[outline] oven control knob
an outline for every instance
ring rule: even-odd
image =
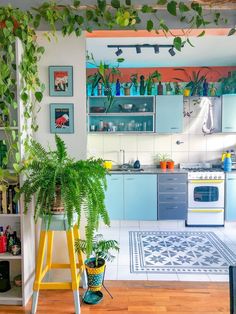
[[[203,179],[203,176],[198,177],[201,179]]]
[[[212,179],[212,176],[209,176],[209,179]]]
[[[217,179],[217,176],[214,176],[214,179]]]
[[[208,176],[206,174],[205,179],[208,179]]]

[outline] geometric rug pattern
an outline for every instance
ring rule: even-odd
[[[214,232],[202,232],[180,231],[129,231],[130,269],[131,273],[180,273],[203,274],[228,274],[229,265],[236,264],[236,256],[219,238]]]

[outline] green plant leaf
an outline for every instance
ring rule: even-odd
[[[176,16],[177,14],[177,2],[175,1],[171,1],[169,2],[168,2],[167,6],[167,10],[171,15]]]
[[[198,33],[197,37],[201,37],[205,35],[205,30],[203,30],[199,35]]]
[[[38,102],[41,102],[43,98],[43,94],[40,92],[36,92],[35,94],[35,98],[36,98]]]
[[[76,8],[80,6],[80,0],[74,0],[73,3],[73,4]]]
[[[88,21],[92,20],[94,16],[94,12],[91,10],[86,10],[86,17]]]
[[[167,2],[167,0],[158,0],[157,3],[157,5],[165,5]]]
[[[120,6],[120,1],[118,0],[111,0],[111,6],[116,9],[119,9],[121,5]]]
[[[106,7],[106,0],[97,0],[99,10],[100,9],[103,13],[105,11]]]
[[[228,36],[231,36],[235,34],[236,30],[235,28],[231,28],[228,34]]]
[[[149,33],[150,32],[154,29],[153,28],[154,25],[152,20],[148,20],[147,23],[146,27]]]
[[[181,37],[175,37],[173,41],[174,47],[179,51],[181,51],[182,45],[182,41]]]
[[[178,6],[179,6],[179,10],[182,14],[183,13],[190,11],[189,7],[184,3],[182,2],[180,2]]]
[[[120,63],[124,62],[126,60],[123,58],[117,58],[117,62]]]

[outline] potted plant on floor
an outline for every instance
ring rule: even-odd
[[[67,219],[68,226],[72,225],[74,213],[78,215],[78,225],[79,227],[81,214],[83,211],[85,218],[86,252],[90,254],[92,247],[92,242],[95,231],[98,227],[100,217],[106,225],[110,225],[109,217],[104,204],[104,190],[106,187],[106,175],[107,171],[103,166],[103,160],[91,158],[87,160],[81,160],[77,161],[68,156],[67,150],[64,142],[59,136],[55,135],[56,150],[47,150],[39,143],[34,140],[31,141],[29,147],[30,158],[24,164],[21,170],[27,176],[19,192],[18,197],[23,194],[25,203],[25,212],[27,212],[33,196],[35,196],[34,217],[36,222],[39,216],[44,219],[49,223],[53,214],[58,213],[63,213]]]
[[[114,240],[104,240],[102,234],[97,234],[94,238],[92,244],[92,249],[91,254],[87,254],[88,258],[85,261],[85,266],[88,278],[88,289],[92,291],[99,291],[101,288],[103,283],[105,267],[105,261],[112,261],[115,257],[111,254],[110,250],[119,251],[118,241]],[[87,240],[78,239],[75,243],[76,252],[81,251],[86,254],[87,253],[86,249],[88,245]]]

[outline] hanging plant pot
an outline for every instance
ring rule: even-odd
[[[52,213],[55,214],[62,214],[64,211],[64,205],[62,200],[61,191],[61,186],[57,186],[55,192],[55,196],[52,208]]]
[[[96,267],[95,263],[96,259],[94,258],[90,258],[85,261],[85,266],[87,274],[88,280],[88,289],[92,291],[97,291],[101,290],[102,285],[104,276],[105,266],[105,260],[101,258],[98,259],[98,266]]]

